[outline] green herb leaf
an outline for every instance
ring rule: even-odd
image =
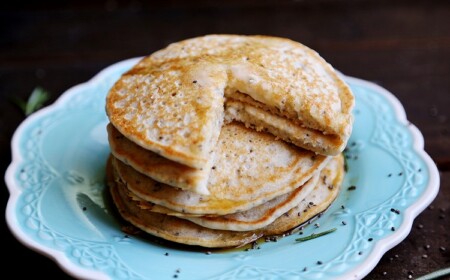
[[[40,87],[36,87],[33,91],[28,99],[26,106],[24,111],[27,116],[36,111],[40,109],[43,105],[49,98],[49,93],[42,88]]]
[[[316,234],[314,233],[308,236],[300,238],[295,239],[295,241],[300,242],[308,241],[309,240],[315,239],[315,238],[323,236],[333,232],[337,230],[337,228],[332,228],[332,229],[322,232]]]

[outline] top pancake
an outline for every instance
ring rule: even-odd
[[[178,42],[145,58],[119,80],[110,91],[107,98],[106,110],[112,124],[126,137],[144,148],[160,154],[164,157],[195,168],[202,168],[208,164],[209,156],[218,138],[224,115],[225,97],[238,100],[233,96],[237,93],[245,94],[262,106],[263,112],[291,120],[296,126],[311,129],[338,139],[325,147],[320,144],[306,146],[302,144],[305,140],[291,141],[292,134],[287,128],[278,136],[283,139],[325,155],[335,155],[342,151],[351,132],[352,120],[351,111],[354,101],[351,91],[330,66],[314,51],[298,43],[286,39],[260,36],[211,35]],[[247,119],[241,120],[250,125],[265,125],[260,122],[256,124]],[[267,130],[275,135],[277,130]]]

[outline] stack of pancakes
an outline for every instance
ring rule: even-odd
[[[210,35],[176,43],[143,59],[115,83],[107,97],[106,109],[110,122],[107,128],[112,155],[107,163],[107,179],[114,202],[123,218],[144,231],[156,236],[179,243],[209,247],[224,247],[241,246],[264,236],[284,234],[327,209],[337,195],[344,175],[342,153],[351,132],[354,98],[349,88],[326,62],[316,53],[303,45],[286,39],[260,36]]]

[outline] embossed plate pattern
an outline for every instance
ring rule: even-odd
[[[283,238],[276,242],[265,243],[255,250],[206,253],[165,247],[136,237],[126,237],[120,229],[120,225],[105,205],[103,184],[105,162],[109,152],[105,127],[107,123],[104,107],[105,95],[116,79],[138,60],[132,59],[109,66],[89,82],[71,88],[52,105],[37,112],[23,122],[17,130],[12,141],[13,160],[6,173],[6,182],[11,194],[6,211],[8,225],[16,237],[27,246],[52,258],[67,272],[75,277],[106,279],[168,279],[177,273],[182,279],[360,279],[370,272],[385,252],[403,240],[410,231],[413,220],[437,195],[439,184],[439,176],[435,165],[423,149],[423,138],[417,128],[408,122],[401,104],[387,91],[373,84],[355,78],[345,77],[355,93],[356,100],[354,129],[346,152],[348,167],[343,190],[330,209],[318,220],[321,228],[307,227],[303,236],[334,227],[339,229],[331,234],[303,243],[295,243],[298,234]],[[352,185],[357,187],[353,190],[346,189]],[[399,213],[392,212],[391,208],[398,209]]]

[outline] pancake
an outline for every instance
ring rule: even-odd
[[[191,190],[194,192],[202,194],[208,194],[207,188],[207,184],[211,166],[207,166],[203,169],[196,169],[170,160],[145,149],[124,137],[121,133],[110,124],[107,125],[108,139],[112,154],[118,159],[124,163],[131,166],[136,170],[157,181],[165,184],[183,189]],[[212,164],[213,158],[210,163]]]
[[[327,187],[331,185],[336,186],[340,186],[343,177],[342,164],[339,158],[333,158],[322,170],[319,175],[318,173],[304,185],[290,193],[277,197],[261,205],[242,212],[222,216],[210,217],[185,217],[181,216],[181,218],[187,219],[197,224],[208,228],[215,229],[238,231],[248,231],[262,228],[270,224],[280,216],[298,205],[303,200],[314,195],[319,195],[328,193]]]
[[[206,196],[190,191],[178,189],[162,183],[157,182],[118,160],[113,159],[113,164],[119,178],[127,185],[128,189],[144,200],[160,205],[178,212],[207,215],[223,215],[247,210],[262,204],[278,196],[288,193],[301,186],[324,167],[331,157],[321,156],[276,139],[273,135],[248,129],[241,124],[231,123],[223,127],[216,149],[216,160],[212,168],[208,184],[210,195]]]
[[[337,155],[343,150],[350,135],[353,121],[351,111],[354,105],[354,98],[349,88],[328,63],[312,50],[299,43],[286,39],[261,36],[211,35],[178,42],[143,59],[132,69],[123,75],[110,91],[107,97],[106,111],[111,122],[124,136],[137,144],[166,158],[194,168],[205,168],[209,162],[211,153],[217,141],[225,117],[227,121],[236,120],[243,122],[249,127],[254,127],[271,133],[286,141],[324,155]],[[280,119],[288,120],[281,123]]]
[[[158,213],[143,209],[139,205],[139,201],[131,197],[129,192],[125,185],[114,180],[111,164],[107,164],[107,182],[114,202],[121,216],[126,220],[135,226],[148,233],[171,241],[189,245],[196,245],[206,247],[238,247],[254,241],[263,236],[274,235],[280,235],[297,227],[327,209],[337,195],[339,190],[339,184],[331,188],[327,187],[313,192],[295,207],[277,219],[271,224],[259,230],[253,231],[238,231],[209,229],[183,219]],[[343,162],[342,158],[338,160],[340,171],[338,174],[343,175]]]

